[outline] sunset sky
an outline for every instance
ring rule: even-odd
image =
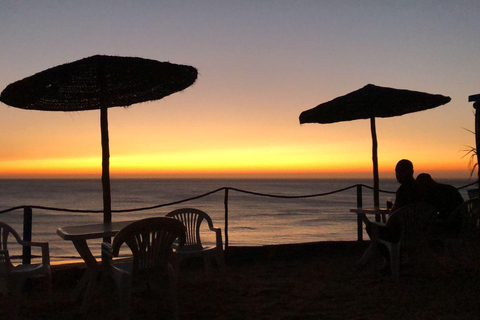
[[[316,124],[299,125],[298,116],[303,111],[369,84],[442,94],[453,98],[450,103],[435,109],[393,118],[377,119],[380,178],[392,178],[395,164],[399,159],[408,158],[414,163],[416,173],[429,172],[435,177],[469,178],[469,160],[464,150],[474,145],[474,112],[467,96],[480,93],[480,1],[272,1],[97,1],[7,1],[0,1],[0,91],[11,83],[48,68],[97,54],[134,56],[195,66],[199,72],[198,80],[192,87],[161,100],[120,108],[109,108],[111,177],[370,177],[372,170],[370,125],[368,119],[324,125]],[[20,110],[0,103],[0,178],[100,177],[101,168],[100,111],[64,113]]]

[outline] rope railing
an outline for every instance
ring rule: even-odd
[[[328,192],[315,194],[305,195],[292,196],[278,195],[262,193],[249,191],[236,188],[228,187],[226,187],[230,190],[236,191],[242,193],[258,196],[269,197],[274,198],[295,199],[307,198],[318,197],[329,195],[345,191],[351,189],[355,188],[357,185],[354,185],[340,189]]]
[[[223,187],[200,195],[177,201],[156,205],[147,207],[135,208],[131,209],[111,210],[113,214],[114,213],[123,213],[150,210],[168,206],[170,206],[190,201],[198,199],[218,192],[223,190],[228,187]],[[22,209],[28,207],[34,209],[53,211],[69,212],[74,213],[103,213],[103,210],[88,210],[76,209],[60,208],[43,206],[29,205],[19,206],[12,208],[1,210],[0,213],[1,214],[12,211]]]
[[[390,194],[394,194],[397,192],[393,191],[390,191],[379,189],[379,192]],[[368,189],[373,190],[374,190],[374,188],[370,186],[363,184],[357,184],[357,186],[361,186]]]
[[[476,185],[479,183],[476,181],[471,183],[457,188],[457,190],[461,190],[474,185]]]
[[[184,199],[152,206],[129,209],[112,210],[112,213],[122,213],[143,211],[161,208],[175,205],[199,199],[219,192],[224,191],[225,227],[224,231],[225,235],[225,250],[228,250],[229,243],[228,230],[229,191],[233,191],[246,194],[263,197],[290,199],[302,199],[326,196],[342,192],[355,188],[357,189],[357,207],[363,207],[363,201],[362,188],[373,190],[373,187],[363,184],[356,184],[344,188],[322,193],[303,195],[284,195],[272,194],[250,191],[232,187],[222,187],[199,195]],[[24,213],[23,230],[23,237],[24,241],[31,241],[32,237],[32,219],[33,209],[77,213],[102,213],[104,210],[89,210],[62,208],[32,205],[26,205],[22,206],[18,206],[2,210],[0,210],[0,215],[12,211],[23,209]],[[29,264],[31,261],[31,247],[24,247],[22,255],[23,264]],[[362,222],[357,219],[357,240],[363,241],[363,233]],[[459,190],[475,185],[477,181],[457,188]],[[390,194],[395,194],[395,191],[379,190],[380,192]]]

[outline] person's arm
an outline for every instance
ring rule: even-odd
[[[402,206],[403,206],[402,201],[402,189],[400,186],[397,191],[395,196],[395,200],[390,212],[390,214],[391,214]]]
[[[393,213],[394,211],[398,209],[397,201],[395,200],[394,204],[393,205],[389,214]]]

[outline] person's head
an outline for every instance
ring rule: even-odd
[[[431,186],[435,184],[437,183],[433,180],[433,179],[430,174],[424,173],[422,173],[417,176],[416,181],[419,184],[427,186]]]
[[[410,180],[414,180],[413,176],[414,172],[413,166],[412,162],[406,159],[401,159],[397,164],[395,169],[396,177],[397,181],[401,184]]]
[[[430,174],[424,173],[422,173],[417,176],[415,183],[415,189],[417,194],[420,199],[428,199],[432,192],[435,192],[435,188],[437,184],[433,179]]]

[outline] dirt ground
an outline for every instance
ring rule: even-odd
[[[433,319],[478,319],[480,315],[480,260],[477,247],[459,244],[452,249],[433,250],[422,259],[402,265],[400,278],[396,280],[378,270],[380,261],[375,261],[363,267],[357,264],[369,242],[323,242],[311,244],[241,248],[230,248],[227,257],[227,267],[222,270],[215,268],[206,276],[200,261],[194,261],[182,268],[177,282],[179,319]],[[103,298],[105,290],[96,292],[94,302],[88,313],[80,313],[79,301],[71,301],[72,293],[84,270],[78,267],[56,269],[53,274],[54,293],[51,302],[47,301],[41,283],[33,282],[29,291],[24,294],[18,319],[115,319],[116,317]],[[132,297],[130,319],[168,319],[168,313],[162,296],[140,293]],[[13,319],[9,314],[10,296],[0,296],[1,319]]]

